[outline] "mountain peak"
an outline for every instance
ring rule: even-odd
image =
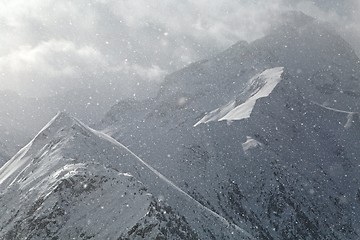
[[[57,113],[43,128],[36,136],[33,140],[34,141],[46,139],[48,139],[52,137],[60,131],[74,127],[75,125],[81,128],[82,129],[89,129],[85,125],[75,118],[71,116],[66,112],[62,111]]]
[[[57,113],[53,118],[45,127],[48,126],[55,124],[60,125],[66,125],[71,124],[75,122],[75,119],[68,114],[68,113],[64,111],[61,111]]]
[[[281,14],[279,19],[283,26],[284,25],[290,25],[294,27],[300,27],[315,21],[315,18],[312,17],[300,11],[286,11]]]
[[[59,112],[45,125],[33,139],[16,154],[0,169],[0,190],[10,182],[14,179],[15,173],[19,171],[23,165],[31,164],[30,158],[26,161],[21,161],[19,164],[19,159],[29,156],[36,155],[39,151],[43,150],[47,147],[53,146],[55,143],[60,142],[71,137],[75,133],[80,133],[87,136],[90,135],[90,129],[78,120],[72,117],[66,112]]]
[[[283,12],[276,18],[271,22],[270,27],[266,35],[271,33],[275,31],[275,32],[287,30],[292,29],[300,29],[308,25],[318,22],[316,19],[300,11],[287,11]]]

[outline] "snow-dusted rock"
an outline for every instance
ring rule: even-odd
[[[0,208],[1,212],[0,225],[0,238],[11,239],[142,239],[207,239],[211,236],[226,239],[249,239],[250,235],[235,225],[230,223],[189,196],[169,180],[125,147],[107,135],[96,131],[64,113],[58,113],[39,133],[36,137],[0,169]]]

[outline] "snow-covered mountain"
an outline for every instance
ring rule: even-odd
[[[39,134],[0,169],[0,208],[1,212],[0,239],[200,239],[208,239],[212,237],[219,239],[250,239],[250,235],[239,227],[229,222],[192,198],[154,169],[111,137],[91,129],[80,122],[64,113],[60,113],[43,128]]]
[[[360,61],[350,46],[329,26],[301,13],[291,12],[284,15],[281,24],[274,26],[267,36],[251,43],[240,42],[211,59],[201,61],[168,76],[157,98],[140,102],[124,101],[114,106],[98,127],[120,141],[190,194],[195,199],[232,222],[240,226],[259,239],[358,239],[360,234],[359,166],[360,150],[357,146],[360,142],[359,102],[360,92]]]
[[[120,102],[111,109],[95,131],[66,113],[58,114],[22,149],[0,169],[0,239],[359,239],[360,235],[360,120],[359,116],[360,80],[360,61],[350,46],[330,27],[298,12],[290,12],[263,38],[250,43],[240,42],[213,58],[195,63],[168,76],[156,98],[141,101],[129,100]]]

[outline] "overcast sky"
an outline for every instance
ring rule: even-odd
[[[48,0],[0,0],[0,89],[13,89],[20,94],[31,96],[42,96],[52,94],[74,88],[85,87],[99,88],[103,85],[123,88],[124,96],[134,94],[144,85],[149,86],[159,84],[165,75],[192,62],[211,55],[228,47],[239,40],[252,41],[262,36],[269,25],[270,19],[274,19],[281,11],[296,9],[330,22],[335,25],[359,50],[360,45],[355,45],[360,35],[360,0],[318,0],[314,1],[288,0],[215,0]]]

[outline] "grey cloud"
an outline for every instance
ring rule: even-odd
[[[39,89],[46,89],[54,93],[58,87],[65,89],[71,85],[76,85],[70,87],[79,87],[77,82],[71,81],[76,78],[80,78],[82,74],[100,71],[107,69],[107,65],[106,61],[101,53],[95,49],[89,46],[76,47],[73,42],[59,40],[50,40],[49,41],[40,43],[36,47],[23,46],[7,55],[0,57],[0,72],[2,73],[3,85],[14,89],[21,93],[25,90],[32,94],[39,93]],[[55,84],[48,79],[52,79],[57,82]]]
[[[209,1],[205,0],[189,1],[165,0],[161,1],[131,0],[114,0],[70,1],[13,0],[0,2],[0,28],[3,33],[0,37],[0,82],[2,88],[9,88],[28,95],[53,93],[79,87],[92,87],[100,88],[103,83],[111,83],[109,87],[116,86],[125,97],[141,91],[145,94],[141,86],[157,86],[166,74],[197,60],[208,56],[228,47],[239,40],[251,41],[262,36],[269,26],[270,20],[275,18],[279,12],[290,9],[297,9],[339,25],[344,24],[347,30],[342,32],[354,43],[359,31],[359,11],[352,11],[360,4],[355,0],[347,0],[345,5],[337,6],[335,1],[296,1],[274,0],[267,1],[233,0]]]

